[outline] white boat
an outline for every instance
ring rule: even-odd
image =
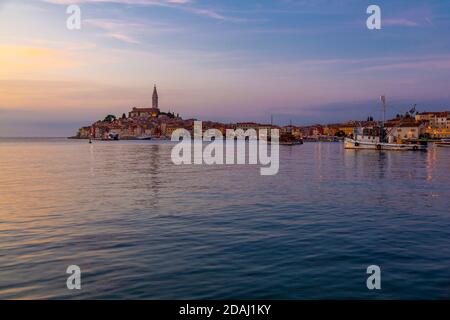
[[[116,133],[110,133],[112,132],[109,133],[105,135],[100,139],[103,141],[115,141],[119,140],[119,135]]]
[[[450,147],[450,139],[442,139],[441,141],[437,142],[436,143],[437,146],[440,147]]]
[[[144,136],[139,136],[135,138],[138,140],[151,140],[152,138],[151,136],[143,135]]]
[[[381,142],[379,137],[372,137],[360,135],[356,135],[354,139],[348,138],[344,138],[344,145],[345,149],[363,149],[376,150],[383,151],[381,150],[406,151],[414,151],[427,150],[427,145],[419,143],[393,143]]]
[[[394,137],[388,135],[384,126],[385,118],[385,97],[382,95],[381,100],[383,104],[383,120],[380,126],[362,127],[355,128],[352,138],[344,138],[344,149],[360,149],[377,150],[410,151],[408,150],[414,151],[427,150],[427,141],[409,141],[406,143],[397,143],[394,141]]]

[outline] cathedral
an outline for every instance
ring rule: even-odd
[[[153,90],[152,99],[152,108],[139,108],[133,107],[132,111],[128,113],[130,118],[144,117],[148,117],[157,118],[160,114],[159,104],[158,99],[158,95],[156,85],[155,85]]]

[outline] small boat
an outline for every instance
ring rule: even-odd
[[[118,141],[119,139],[119,134],[110,132],[111,133],[109,133],[105,135],[100,139],[103,141]]]
[[[299,145],[303,144],[303,141],[301,140],[293,140],[291,141],[280,141],[279,144],[282,145],[286,145],[290,146],[295,145]]]
[[[151,136],[143,135],[145,136],[139,136],[135,138],[138,140],[151,140],[152,138]]]
[[[112,133],[112,132],[108,134],[108,140],[116,141],[119,140],[119,134],[115,133]]]
[[[442,139],[441,141],[437,142],[436,143],[437,146],[440,147],[450,147],[450,139]]]
[[[299,145],[303,144],[303,140],[296,137],[291,133],[290,132],[288,133],[284,133],[280,135],[279,140],[279,144],[282,145],[288,145],[290,146],[295,145]]]

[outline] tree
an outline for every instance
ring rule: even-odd
[[[345,137],[346,135],[344,131],[340,130],[336,132],[335,136],[338,137]]]
[[[114,115],[107,115],[104,120],[106,122],[111,122],[115,120],[116,120],[116,116]]]

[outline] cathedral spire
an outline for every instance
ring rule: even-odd
[[[154,87],[152,99],[152,107],[154,108],[158,108],[158,95],[156,85],[155,83]]]

